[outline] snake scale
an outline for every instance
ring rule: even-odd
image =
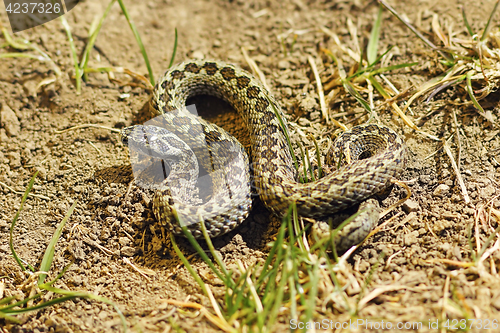
[[[339,169],[314,182],[300,183],[285,136],[288,126],[279,104],[255,77],[247,72],[233,65],[221,61],[193,60],[176,65],[167,71],[156,84],[150,103],[151,114],[161,120],[161,125],[138,125],[124,128],[121,133],[122,142],[145,153],[163,159],[170,167],[170,173],[156,191],[153,200],[153,210],[158,221],[177,234],[183,234],[178,221],[186,225],[195,237],[202,237],[199,221],[203,221],[211,237],[219,236],[235,228],[248,216],[252,203],[250,190],[257,192],[267,209],[279,216],[283,216],[292,203],[296,204],[298,214],[305,217],[320,218],[347,208],[363,201],[391,185],[391,179],[399,177],[405,167],[406,149],[403,140],[389,127],[373,124],[356,126],[338,136],[324,159]],[[186,110],[186,99],[199,94],[217,96],[229,103],[243,119],[250,135],[253,178],[250,178],[249,160],[241,144],[223,129]],[[198,176],[196,160],[212,173],[212,195],[206,200],[191,199],[197,196],[195,183]],[[359,226],[351,226],[351,233],[359,229],[363,230],[360,235],[355,233],[349,236],[349,243],[359,243],[373,227],[374,223],[361,221]]]

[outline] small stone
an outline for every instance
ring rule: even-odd
[[[81,276],[80,275],[77,275],[73,276],[70,280],[70,281],[74,286],[78,286],[82,284],[83,280]]]
[[[130,244],[131,240],[127,237],[120,237],[119,239],[119,243],[123,246],[128,246]],[[122,250],[123,252],[123,249]]]
[[[414,244],[418,242],[418,236],[419,232],[417,231],[413,231],[409,233],[404,235],[404,245],[406,245],[406,246]]]
[[[9,161],[10,166],[13,168],[17,168],[21,166],[21,157],[19,152],[10,152],[6,154],[6,156]]]
[[[319,111],[315,111],[310,113],[310,118],[311,120],[315,120],[320,118],[321,114]]]
[[[192,54],[192,58],[197,59],[203,59],[205,57],[203,53],[200,51],[194,51]]]
[[[42,179],[46,179],[47,175],[47,171],[45,167],[43,166],[36,166],[35,169],[35,171],[38,171],[37,176],[38,178]]]
[[[299,104],[299,108],[304,111],[307,112],[309,112],[317,107],[318,104],[317,103],[315,99],[309,96],[300,101]]]
[[[287,97],[291,97],[293,93],[292,89],[290,87],[287,87],[283,88],[283,95]]]
[[[4,102],[0,111],[0,119],[1,125],[5,130],[7,135],[11,137],[13,136],[17,136],[19,134],[20,130],[20,123],[14,111],[5,103]]]
[[[105,319],[108,317],[109,313],[106,311],[102,310],[99,314],[98,317],[101,319]]]
[[[415,212],[419,210],[420,209],[419,204],[419,203],[413,200],[409,199],[408,201],[407,199],[403,205],[403,209],[406,213]]]
[[[437,186],[433,192],[433,196],[441,197],[442,196],[446,195],[450,189],[450,186],[449,186],[445,184],[441,184]]]
[[[121,255],[123,256],[130,257],[136,254],[136,249],[128,246],[123,246],[120,250]]]
[[[494,195],[496,191],[495,187],[490,184],[484,187],[479,190],[481,197],[485,198],[489,198],[493,196]]]
[[[496,308],[496,309],[500,311],[500,296],[496,297],[492,302],[491,300],[491,305]]]
[[[420,175],[419,177],[419,181],[424,184],[425,184],[429,183],[431,179],[430,175]]]
[[[105,141],[109,139],[110,137],[110,131],[105,129],[102,129],[98,128],[100,129],[95,129],[94,132],[96,139],[103,141]]]
[[[446,252],[452,248],[451,244],[450,244],[446,242],[444,243],[442,243],[439,247],[441,248],[442,252]]]
[[[290,63],[286,60],[282,60],[278,62],[278,68],[284,70],[284,69],[288,69],[290,65]]]
[[[44,324],[48,327],[54,327],[58,324],[57,323],[54,318],[50,317],[46,320],[45,320]]]

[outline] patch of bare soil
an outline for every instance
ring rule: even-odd
[[[56,82],[37,90],[37,83],[55,74],[49,64],[29,59],[3,58],[0,63],[0,101],[1,105],[0,156],[0,297],[27,297],[29,290],[18,288],[27,279],[14,260],[8,245],[10,224],[20,204],[21,195],[35,170],[39,172],[32,192],[47,198],[29,197],[14,230],[14,245],[21,258],[37,268],[55,229],[72,203],[78,202],[56,248],[53,270],[57,272],[70,262],[74,262],[57,285],[62,288],[92,292],[118,303],[133,331],[167,332],[174,330],[211,332],[219,329],[197,311],[178,309],[165,301],[169,299],[210,304],[174,252],[168,236],[156,223],[152,211],[151,194],[134,186],[127,148],[120,143],[116,134],[104,129],[83,128],[56,134],[58,130],[89,123],[118,128],[134,124],[147,117],[141,109],[150,97],[146,89],[111,82],[106,74],[91,73],[80,95],[76,94],[73,65],[67,36],[59,19],[19,34],[37,45],[50,55],[63,74]],[[407,127],[386,103],[376,102],[379,120],[401,133],[409,148],[409,162],[402,179],[410,182],[411,200],[383,219],[390,222],[351,256],[347,264],[360,285],[372,273],[367,292],[382,291],[359,310],[356,317],[398,322],[422,321],[424,332],[429,319],[500,318],[500,238],[494,235],[488,247],[496,246],[480,266],[463,264],[473,262],[472,249],[478,250],[498,226],[500,205],[500,141],[498,125],[498,92],[494,92],[482,106],[493,113],[494,125],[476,113],[462,84],[441,91],[428,100],[418,99],[407,112],[421,130],[447,141],[463,176],[470,203],[466,204],[449,157],[443,149],[443,142],[430,139]],[[329,144],[327,137],[337,129],[327,126],[321,115],[316,83],[307,57],[313,56],[325,83],[337,70],[319,49],[337,50],[347,70],[357,63],[340,50],[329,31],[335,33],[343,45],[359,53],[358,46],[365,46],[379,6],[374,1],[284,1],[165,0],[144,2],[125,1],[143,40],[156,77],[167,68],[174,41],[174,27],[180,32],[176,62],[192,58],[222,59],[249,69],[242,53],[242,47],[258,64],[292,124],[293,139],[313,148],[307,134],[312,134],[324,149]],[[21,325],[0,320],[0,332],[102,332],[121,329],[119,318],[112,307],[101,302],[79,299],[20,316]],[[414,67],[386,74],[400,92],[417,87],[445,70],[438,56],[385,10],[379,50],[393,46],[385,65],[418,62]],[[258,202],[249,219],[234,231],[213,241],[226,264],[263,262],[281,223]],[[475,2],[455,1],[410,1],[392,3],[429,38],[440,44],[431,28],[434,14],[442,25],[461,33],[465,30],[459,5],[464,4],[473,30],[484,28],[494,1]],[[115,4],[103,25],[89,63],[91,67],[118,66],[146,75],[145,63],[119,6]],[[66,16],[72,30],[78,52],[84,49],[89,27],[96,18],[100,18],[108,2],[89,0],[83,1]],[[338,94],[340,86],[327,90],[330,116],[350,126],[365,122],[369,117],[350,95]],[[315,320],[349,321],[350,314],[325,301],[325,306],[313,316]],[[191,261],[220,298],[224,290],[198,257],[192,255]],[[387,207],[405,195],[405,191],[397,186],[383,203]],[[289,330],[289,314],[285,311],[274,330]],[[186,240],[177,239],[186,256],[195,253]],[[218,101],[201,99],[196,105],[202,111]],[[382,293],[384,286],[402,286]],[[366,83],[360,83],[361,90],[368,96]],[[8,21],[0,4],[3,25]],[[115,73],[124,82],[130,78]],[[128,261],[145,273],[139,274]],[[357,42],[349,32],[357,31]]]

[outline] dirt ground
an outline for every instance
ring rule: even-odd
[[[66,264],[75,261],[56,286],[95,293],[116,302],[126,317],[132,331],[152,332],[187,331],[211,332],[219,330],[197,311],[176,308],[165,301],[169,299],[207,304],[207,300],[176,255],[169,240],[156,225],[151,210],[151,194],[131,185],[133,179],[127,149],[119,142],[117,134],[104,129],[83,128],[56,134],[58,130],[89,123],[118,128],[148,119],[141,109],[151,95],[143,88],[111,82],[106,74],[91,73],[77,96],[70,46],[60,19],[18,34],[47,52],[63,73],[56,82],[37,90],[39,82],[56,74],[47,63],[21,58],[7,58],[0,61],[0,101],[2,109],[0,141],[0,297],[27,297],[27,291],[17,287],[27,280],[12,257],[8,244],[10,224],[19,207],[23,193],[34,171],[39,171],[32,193],[46,197],[29,197],[14,231],[14,245],[21,258],[37,268],[54,231],[74,201],[77,205],[56,247],[53,271],[56,275]],[[443,141],[432,140],[405,125],[386,103],[377,102],[378,118],[405,138],[410,156],[402,180],[408,181],[413,194],[407,203],[383,219],[390,222],[349,258],[348,265],[361,284],[384,252],[386,256],[374,270],[368,292],[384,286],[401,285],[399,289],[380,294],[360,310],[356,317],[405,322],[459,318],[500,319],[500,250],[496,249],[480,266],[456,264],[472,262],[471,249],[483,244],[498,226],[499,216],[490,213],[500,211],[500,141],[498,122],[498,91],[480,103],[493,114],[493,124],[478,114],[461,84],[444,89],[428,100],[428,95],[416,100],[407,114],[421,130],[448,142],[453,157],[458,160],[471,203],[465,204],[449,155],[442,149]],[[284,1],[165,0],[144,2],[125,1],[127,8],[141,35],[156,78],[167,68],[174,42],[174,28],[178,28],[179,38],[176,62],[193,58],[222,59],[248,69],[242,48],[256,61],[292,124],[293,140],[311,145],[306,136],[311,132],[323,147],[336,128],[326,126],[321,115],[315,80],[307,57],[312,55],[326,84],[336,69],[319,49],[339,50],[328,30],[337,34],[344,46],[356,51],[359,44],[365,46],[378,10],[376,1]],[[20,316],[21,325],[0,321],[0,332],[107,332],[121,329],[119,318],[111,306],[99,302],[79,299]],[[385,9],[379,50],[393,46],[385,65],[418,62],[416,66],[386,74],[399,91],[410,91],[446,70],[438,56]],[[435,13],[442,25],[463,36],[465,31],[460,8],[463,4],[474,32],[484,27],[495,1],[408,1],[390,1],[428,38],[440,45],[431,27]],[[247,266],[267,258],[268,244],[276,234],[280,223],[258,201],[248,220],[236,230],[213,241],[227,264],[242,260]],[[103,26],[88,66],[93,67],[122,67],[146,76],[146,65],[118,4],[114,5]],[[89,0],[83,1],[66,16],[72,30],[78,54],[83,51],[90,26],[96,18],[100,18],[108,2]],[[350,126],[367,121],[368,115],[351,96],[327,92],[329,115]],[[326,304],[313,319],[349,320],[350,314]],[[388,206],[404,196],[405,191],[397,186],[383,205]],[[285,310],[274,330],[288,331],[289,319]],[[208,270],[195,255],[190,259],[203,277]],[[339,53],[347,70],[357,63],[345,53]],[[197,106],[201,114],[214,100],[201,98]],[[177,239],[186,255],[195,253],[185,240]],[[0,5],[2,24],[8,25],[4,7]],[[146,273],[142,276],[126,262],[130,262]],[[410,95],[404,95],[396,101],[402,106]],[[131,80],[127,76],[115,73],[117,80]],[[358,41],[354,41],[350,29],[356,29]],[[217,292],[221,286],[207,278]],[[493,237],[490,247],[500,238]],[[5,47],[1,52],[14,52]]]

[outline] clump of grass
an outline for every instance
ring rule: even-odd
[[[382,66],[382,61],[387,54],[391,51],[392,47],[381,53],[379,51],[379,42],[382,23],[382,7],[381,5],[373,25],[367,45],[365,49],[357,45],[356,49],[362,51],[356,52],[343,45],[337,35],[325,27],[322,27],[323,32],[330,36],[343,54],[347,54],[357,63],[353,66],[351,66],[349,72],[346,72],[341,58],[336,56],[333,52],[325,48],[320,50],[331,59],[337,68],[336,75],[328,78],[324,88],[326,92],[331,91],[338,86],[342,86],[345,92],[353,97],[367,112],[369,116],[368,122],[378,118],[376,111],[373,90],[377,91],[384,101],[381,106],[388,104],[403,121],[406,125],[427,137],[437,141],[440,139],[433,135],[420,130],[408,116],[404,112],[397,103],[398,99],[405,94],[396,89],[395,85],[391,83],[385,74],[389,72],[414,66],[418,64],[417,62],[399,64],[387,66]],[[350,23],[350,31],[353,41],[358,42],[357,31],[354,25]],[[347,128],[344,124],[336,124],[344,130]],[[363,97],[363,93],[368,93],[368,100]]]
[[[178,247],[172,234],[171,239],[175,251],[202,291],[210,301],[212,310],[196,304],[169,300],[169,303],[176,306],[199,309],[208,320],[225,332],[247,331],[252,332],[274,332],[279,322],[295,320],[297,322],[307,323],[320,317],[317,310],[325,304],[325,299],[333,307],[347,313],[350,317],[355,318],[360,309],[359,304],[367,304],[375,295],[365,295],[365,291],[370,283],[371,272],[361,289],[358,284],[357,300],[346,293],[346,288],[357,280],[344,264],[351,251],[339,259],[335,254],[338,263],[333,263],[328,250],[333,242],[334,232],[330,238],[321,239],[311,248],[304,237],[305,229],[300,222],[295,205],[292,205],[283,219],[281,227],[273,242],[269,244],[270,248],[268,256],[263,265],[259,263],[245,268],[239,260],[234,269],[228,269],[215,250],[203,224],[201,224],[207,246],[212,259],[186,228],[183,228],[184,234],[198,254],[212,271],[225,285],[225,295],[223,299],[215,300],[208,284],[204,283],[201,278]],[[337,277],[342,274],[342,283]]]
[[[492,92],[498,89],[500,82],[500,31],[496,30],[492,31],[492,22],[500,1],[496,2],[490,14],[482,33],[474,33],[467,19],[465,8],[462,7],[463,24],[467,35],[458,35],[454,34],[447,36],[439,24],[438,15],[434,16],[432,27],[435,34],[443,45],[438,47],[424,36],[409,22],[393,8],[383,0],[378,1],[429,47],[441,56],[441,63],[448,68],[443,74],[436,77],[421,86],[415,94],[408,101],[406,108],[417,98],[427,93],[432,97],[439,91],[458,84],[465,84],[464,90],[468,93],[472,104],[480,115],[491,123],[496,122],[490,110],[484,110],[479,101],[485,98]],[[480,85],[477,90],[472,87]]]
[[[11,223],[9,243],[12,255],[18,264],[22,271],[28,273],[28,279],[24,282],[24,286],[31,289],[30,296],[17,301],[15,297],[7,297],[0,300],[0,319],[19,324],[22,322],[16,317],[21,314],[47,308],[56,304],[80,298],[85,298],[91,300],[96,300],[113,306],[120,317],[124,332],[128,331],[125,318],[117,305],[113,302],[103,297],[91,293],[74,291],[54,287],[54,285],[64,274],[70,265],[66,266],[53,280],[46,282],[45,281],[51,269],[53,259],[55,251],[55,247],[61,235],[65,225],[69,219],[77,203],[76,200],[72,205],[63,219],[59,224],[56,229],[42,259],[39,270],[35,270],[30,264],[24,264],[22,259],[17,254],[14,248],[14,229],[17,221],[23,209],[26,200],[34,184],[37,175],[37,171],[31,179],[23,196],[18,210]],[[43,301],[33,306],[33,301],[47,294],[48,291],[61,297],[55,297],[47,301]]]
[[[26,58],[48,63],[55,75],[42,79],[37,85],[33,93],[36,95],[37,91],[42,87],[57,81],[61,76],[61,70],[56,64],[50,56],[34,43],[29,42],[29,41],[19,37],[13,38],[5,27],[4,27],[0,21],[0,29],[5,40],[5,42],[0,45],[0,48],[9,48],[22,52],[8,52],[0,53],[0,58]]]
[[[155,83],[153,71],[144,45],[135,24],[132,20],[125,5],[122,0],[111,0],[97,24],[90,26],[88,41],[83,52],[81,59],[78,59],[77,51],[74,45],[70,27],[64,16],[60,17],[63,26],[67,34],[69,42],[75,70],[75,82],[78,95],[81,91],[81,80],[87,80],[87,74],[96,72],[107,73],[109,75],[114,72],[123,73],[127,74],[144,83],[146,90],[152,90]],[[133,33],[145,62],[148,72],[149,80],[143,76],[121,67],[107,67],[93,68],[88,66],[88,62],[90,58],[90,54],[93,48],[104,21],[116,1],[118,2],[123,13]],[[173,49],[169,67],[171,67],[174,61],[177,48],[177,44],[178,38],[177,29],[175,29],[175,36]],[[111,76],[110,80],[114,80]]]

